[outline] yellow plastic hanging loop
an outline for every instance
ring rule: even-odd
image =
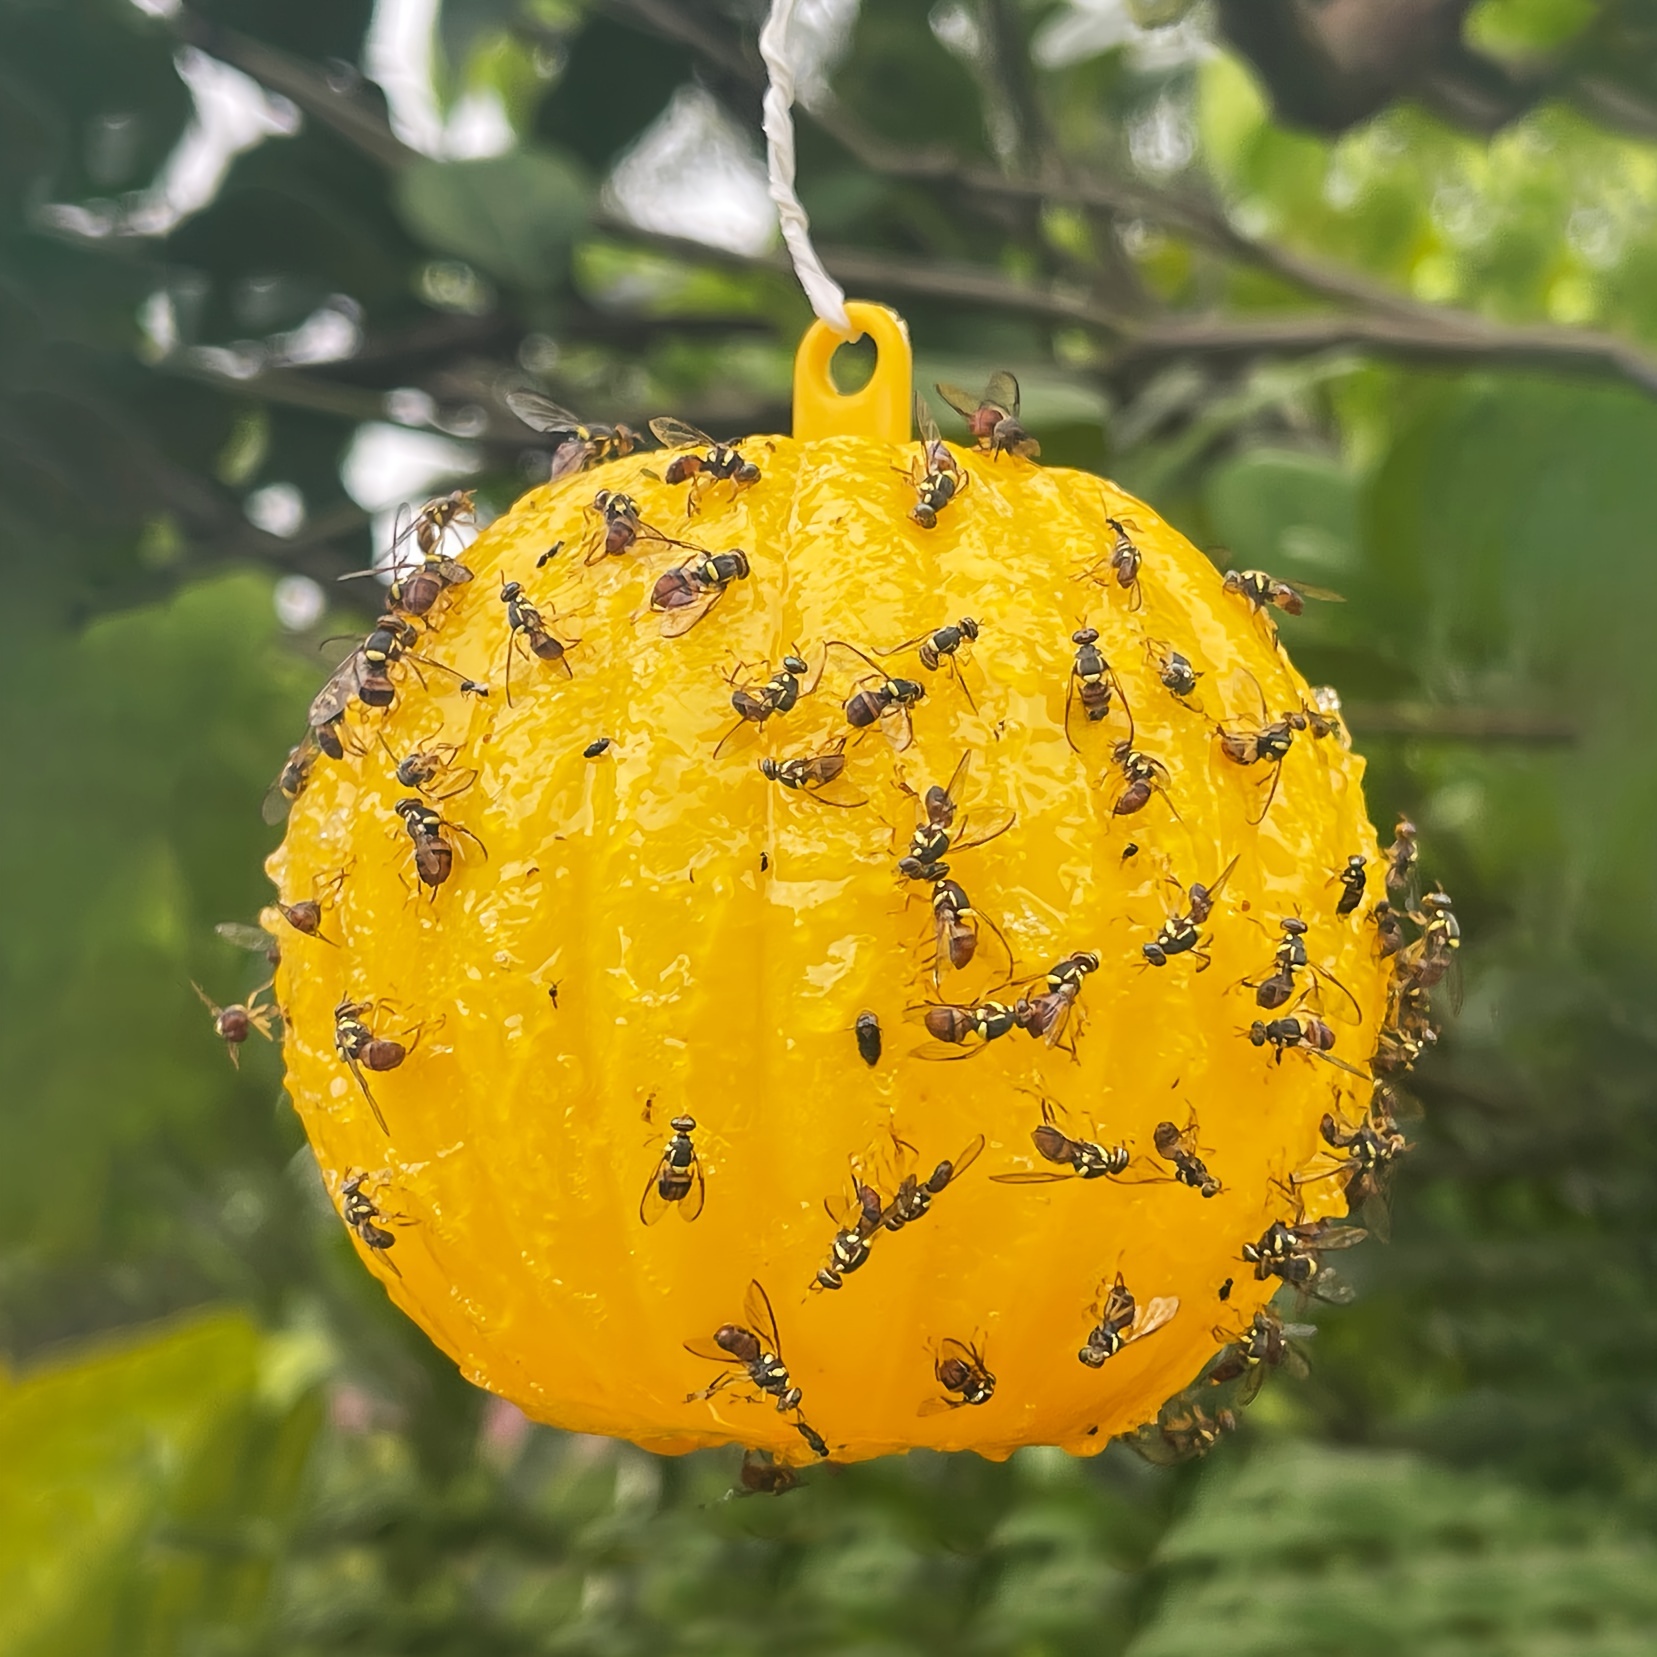
[[[814,322],[803,337],[797,351],[794,376],[793,435],[800,442],[840,436],[859,436],[901,445],[911,436],[912,348],[903,318],[883,305],[848,300],[846,310],[853,327],[873,340],[878,356],[869,382],[855,394],[842,394],[833,383],[829,366],[835,350],[846,341],[820,320]]]

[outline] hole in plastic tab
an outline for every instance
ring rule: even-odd
[[[874,369],[866,385],[854,393],[842,394],[833,383],[830,365],[835,352],[845,340],[820,320],[813,323],[802,339],[796,357],[794,380],[793,435],[800,442],[840,436],[858,436],[900,445],[911,436],[912,349],[904,320],[886,306],[849,300],[846,309],[853,327],[873,341],[877,354]]]

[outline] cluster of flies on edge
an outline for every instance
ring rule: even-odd
[[[1169,1466],[1197,1459],[1209,1453],[1238,1423],[1233,1405],[1240,1409],[1254,1399],[1269,1372],[1281,1368],[1291,1375],[1304,1376],[1310,1368],[1299,1344],[1317,1333],[1314,1325],[1282,1322],[1270,1308],[1262,1308],[1242,1332],[1231,1338],[1223,1328],[1215,1328],[1214,1339],[1226,1342],[1195,1383],[1163,1406],[1155,1421],[1143,1425],[1125,1439],[1131,1448],[1152,1464]]]
[[[681,637],[705,617],[735,581],[747,579],[751,568],[746,554],[737,548],[718,554],[671,536],[642,520],[635,499],[619,491],[599,490],[588,510],[597,520],[583,559],[587,565],[629,553],[642,540],[687,551],[691,556],[655,580],[647,610],[660,618],[663,637]],[[643,443],[639,434],[626,425],[606,426],[584,421],[538,393],[520,390],[506,393],[507,406],[529,427],[560,439],[549,470],[553,481],[584,468],[633,453]],[[668,463],[660,479],[669,485],[689,483],[686,516],[695,516],[708,489],[724,482],[736,491],[760,481],[761,468],[732,444],[717,442],[695,428],[675,419],[660,418],[650,421],[650,432],[668,449],[685,449]],[[561,542],[538,560],[543,564],[561,550]]]
[[[444,591],[472,580],[473,572],[446,552],[449,535],[476,522],[472,491],[456,491],[429,502],[416,513],[401,508],[385,566],[392,573],[384,610],[365,639],[346,656],[313,699],[307,717],[307,734],[291,751],[264,801],[265,821],[278,823],[307,785],[319,757],[340,761],[346,752],[341,722],[354,699],[371,708],[387,709],[395,700],[396,690],[387,669],[406,659],[418,674],[421,664],[456,677],[463,690],[487,695],[487,687],[413,649],[421,639],[420,622],[431,628],[431,613]],[[382,568],[351,572],[345,579],[382,575]]]
[[[353,698],[372,708],[390,707],[397,693],[387,670],[399,661],[425,665],[457,677],[463,691],[487,696],[488,686],[414,650],[422,635],[415,618],[425,618],[446,589],[472,580],[473,572],[444,550],[449,531],[476,523],[472,494],[456,490],[412,514],[405,507],[388,553],[392,576],[385,610],[368,636],[341,663],[310,705],[307,738],[293,750],[267,800],[266,817],[276,822],[303,790],[318,757],[344,758],[340,724]],[[742,552],[714,554],[675,539],[643,522],[630,496],[600,490],[590,509],[598,521],[585,562],[628,553],[642,538],[682,548],[692,556],[656,579],[648,608],[661,616],[664,637],[686,633],[750,567]],[[393,807],[413,843],[416,878],[431,895],[451,877],[457,834],[486,850],[476,835],[444,818],[435,806],[474,783],[476,771],[454,772],[455,745],[441,744],[396,763],[397,781],[416,792]],[[515,392],[507,400],[526,425],[561,437],[550,470],[554,479],[633,452],[642,441],[631,428],[584,422],[535,393]],[[663,481],[692,483],[686,515],[694,515],[707,488],[723,481],[738,489],[759,481],[760,469],[732,445],[720,444],[678,421],[657,420],[651,430],[663,444],[702,450],[674,456]],[[569,675],[568,642],[554,635],[548,618],[517,583],[501,579],[507,625],[506,700],[510,706],[513,658],[520,648]],[[345,999],[336,1011],[336,1048],[355,1076],[383,1129],[385,1122],[362,1072],[395,1068],[407,1054],[403,1044],[375,1035],[360,1020],[373,1006]],[[686,1127],[680,1127],[648,1192],[690,1217],[700,1208],[702,1177]],[[891,680],[876,669],[876,687],[855,691],[845,710],[852,727],[902,722],[925,689],[911,681]],[[810,670],[796,657],[757,691],[739,687],[732,699],[743,721],[790,709],[801,693],[799,677]],[[838,749],[805,759],[764,764],[768,777],[813,796],[838,776],[845,762]],[[257,1001],[220,1008],[200,991],[234,1060],[251,1029],[268,1036],[274,1009]],[[923,662],[933,670],[978,631],[968,619],[919,642]],[[321,902],[307,898],[280,910],[297,931],[321,937]],[[419,562],[405,568],[411,542]]]
[[[1328,1146],[1328,1166],[1313,1172],[1299,1172],[1292,1176],[1292,1184],[1297,1188],[1329,1179],[1341,1179],[1348,1211],[1360,1214],[1371,1233],[1385,1240],[1391,1231],[1387,1191],[1398,1160],[1411,1148],[1396,1119],[1402,1107],[1398,1094],[1388,1083],[1376,1083],[1362,1118],[1349,1128],[1328,1111],[1321,1117],[1319,1133]]]
[[[1311,928],[1299,916],[1286,916],[1279,919],[1280,936],[1273,955],[1273,970],[1261,979],[1240,979],[1239,986],[1253,989],[1256,1003],[1264,1012],[1279,1012],[1294,1001],[1292,1012],[1274,1019],[1253,1021],[1245,1033],[1253,1046],[1273,1048],[1274,1061],[1280,1064],[1285,1051],[1302,1050],[1358,1076],[1365,1074],[1331,1055],[1337,1034],[1321,1015],[1325,1004],[1322,985],[1334,992],[1335,1017],[1354,1025],[1362,1023],[1362,1010],[1356,998],[1336,976],[1310,961],[1305,941]],[[1304,988],[1297,984],[1296,973],[1304,973],[1309,981]]]
[[[383,709],[396,697],[387,670],[400,660],[454,674],[464,691],[487,696],[489,687],[415,651],[423,619],[444,591],[473,577],[443,546],[449,528],[472,521],[471,494],[456,490],[398,526],[385,612],[312,703],[309,731],[273,787],[272,821],[303,789],[318,755],[342,758],[341,719],[353,699]],[[1427,1020],[1427,995],[1455,968],[1460,928],[1442,891],[1408,904],[1416,858],[1414,826],[1403,820],[1385,862],[1388,898],[1373,909],[1381,955],[1398,957],[1390,1020],[1403,1067],[1436,1035]],[[684,549],[692,555],[657,579],[649,601],[666,637],[688,632],[749,569],[744,553],[711,554],[645,525],[629,496],[600,491],[587,563],[628,552],[641,538]],[[924,684],[891,676],[858,647],[832,640],[815,674],[796,650],[763,682],[732,682],[738,729],[787,712],[818,686],[830,649],[846,649],[871,669],[843,705],[853,731],[880,725],[899,751],[910,743],[910,710],[926,696]],[[920,1008],[934,1042],[923,1056],[959,1058],[1017,1027],[1057,1045],[1097,955],[1081,950],[1023,984],[1043,986],[1013,1002]],[[948,785],[927,789],[901,876],[933,885],[935,979],[974,958],[981,919],[943,859],[1007,831],[963,841],[954,826],[965,755]],[[829,1261],[811,1286],[835,1289],[867,1260],[875,1238],[917,1220],[984,1148],[981,1136],[925,1179],[907,1172],[889,1200],[854,1171],[852,1205],[838,1213]],[[1387,1175],[1409,1145],[1395,1123],[1395,1096],[1383,1082],[1354,1127],[1327,1112],[1320,1125],[1331,1166],[1294,1176],[1294,1185],[1342,1177],[1348,1199],[1380,1231]],[[745,1303],[746,1326],[726,1325],[689,1351],[734,1367],[692,1398],[704,1399],[740,1380],[774,1401],[819,1456],[828,1447],[800,1413],[801,1395],[786,1371],[769,1300],[756,1280]],[[1119,706],[1129,729],[1111,752],[1125,785],[1112,811],[1131,816],[1168,785],[1166,768],[1133,747],[1133,714],[1094,628],[1078,628],[1064,711],[1068,741],[1074,708],[1097,724]],[[456,748],[446,743],[397,763],[397,779],[417,794],[395,806],[415,846],[417,874],[430,890],[449,877],[454,831],[434,807],[475,781],[475,772],[455,771]],[[1320,1256],[1361,1240],[1366,1230],[1295,1217],[1242,1247],[1260,1282],[1275,1277],[1304,1297],[1338,1301],[1350,1296]],[[550,468],[554,478],[633,452],[642,441],[629,427],[587,424],[532,393],[508,397],[525,423],[561,437]],[[1312,1333],[1265,1310],[1210,1363],[1199,1385],[1239,1385],[1237,1402],[1247,1403],[1267,1369],[1299,1361],[1293,1342]],[[1046,1100],[1031,1142],[1052,1168],[992,1176],[1003,1183],[1133,1176],[1129,1148],[1069,1136]],[[715,483],[742,489],[761,475],[739,450],[673,420],[650,423],[664,445],[691,449],[670,461],[662,481],[691,483],[687,517]],[[1102,1287],[1079,1359],[1091,1368],[1168,1323],[1179,1303],[1163,1296],[1138,1306],[1119,1273]],[[1222,753],[1239,765],[1273,765],[1262,821],[1293,734],[1338,732],[1334,698],[1270,720],[1261,693],[1262,719],[1253,730],[1215,726]],[[641,1221],[651,1225],[671,1208],[694,1220],[706,1195],[692,1117],[678,1116],[640,1203]],[[937,389],[967,419],[977,447],[993,457],[1040,453],[1018,420],[1018,384],[1000,373],[977,399],[951,386]],[[1207,1450],[1235,1421],[1230,1409],[1210,1410],[1188,1390],[1134,1439],[1150,1460],[1180,1460]],[[363,1072],[396,1069],[415,1045],[379,1035],[364,1020],[381,1004],[343,999],[335,1013],[335,1046],[385,1129]],[[921,456],[907,474],[918,498],[911,518],[927,529],[969,483],[920,403]],[[1247,983],[1265,1012],[1287,1005],[1302,971],[1356,1006],[1348,990],[1306,958],[1304,921],[1284,917],[1270,975]],[[935,1346],[935,1375],[942,1392],[921,1413],[987,1402],[996,1385],[977,1344],[945,1339]],[[1182,907],[1141,950],[1148,966],[1188,952],[1205,968],[1199,933],[1236,860],[1208,884],[1189,887]],[[510,657],[518,646],[568,672],[566,649],[518,584],[503,581]],[[1210,1197],[1221,1188],[1200,1154],[1195,1124],[1158,1123],[1153,1142],[1170,1178]],[[973,706],[958,663],[980,626],[967,616],[876,654],[889,657],[913,650],[927,672],[949,671]],[[1340,597],[1252,571],[1228,572],[1223,586],[1256,610],[1301,614],[1304,599]],[[1083,577],[1124,590],[1137,610],[1141,557],[1128,521],[1110,519],[1111,548]],[[842,774],[845,738],[818,756],[760,763],[767,778],[814,797]],[[1293,1014],[1251,1027],[1253,1044],[1327,1055],[1334,1038],[1319,1018]],[[340,1188],[345,1222],[382,1259],[393,1240],[356,1172]],[[1146,641],[1161,686],[1196,713],[1200,672],[1172,646]],[[267,1036],[275,1009],[258,1003],[260,988],[241,1006],[209,1008],[233,1056],[252,1028]],[[1366,860],[1356,854],[1335,875],[1338,916],[1353,914],[1365,899]],[[321,937],[322,898],[278,907],[296,931]],[[743,1463],[748,1489],[787,1489],[794,1476],[780,1465]],[[855,1025],[859,1055],[871,1066],[882,1056],[878,1019],[865,1011]],[[419,562],[405,570],[400,551],[412,536]],[[1401,918],[1420,932],[1406,943]]]
[[[1448,894],[1437,888],[1420,897],[1418,906],[1411,903],[1417,857],[1415,826],[1406,819],[1400,819],[1385,860],[1388,897],[1374,908],[1381,955],[1394,961],[1389,1003],[1372,1064],[1377,1074],[1388,1078],[1408,1070],[1439,1037],[1432,1006],[1433,990],[1443,983],[1455,1008],[1461,1004],[1461,981],[1459,967],[1460,927]],[[1405,922],[1419,929],[1413,942],[1406,939]]]
[[[1342,1304],[1354,1293],[1323,1258],[1373,1235],[1385,1238],[1390,1230],[1387,1197],[1391,1174],[1411,1145],[1397,1123],[1404,1106],[1389,1077],[1412,1064],[1437,1035],[1431,1022],[1430,993],[1455,970],[1461,933],[1447,894],[1435,890],[1410,906],[1417,855],[1415,826],[1401,817],[1384,860],[1389,897],[1374,908],[1378,953],[1395,961],[1388,1011],[1373,1064],[1376,1077],[1361,1116],[1350,1124],[1332,1111],[1320,1118],[1319,1133],[1327,1148],[1325,1165],[1294,1173],[1288,1185],[1296,1207],[1291,1219],[1273,1221],[1257,1240],[1245,1243],[1240,1254],[1258,1282],[1277,1280],[1300,1299]],[[1246,1332],[1223,1349],[1197,1385],[1239,1382],[1238,1402],[1249,1401],[1266,1369],[1287,1363],[1292,1369],[1305,1367],[1292,1343],[1313,1333],[1309,1327],[1283,1324],[1268,1310],[1262,1310]],[[1212,1427],[1230,1430],[1229,1412],[1209,1413],[1187,1393],[1167,1408],[1185,1414],[1184,1429],[1163,1414],[1166,1442],[1152,1442],[1146,1453],[1183,1459],[1208,1447],[1201,1440]],[[1341,1181],[1348,1212],[1360,1216],[1363,1226],[1304,1218],[1301,1194],[1305,1187],[1332,1179]],[[1275,973],[1256,986],[1257,995],[1285,993],[1281,980],[1304,968],[1303,929],[1284,920]],[[1278,1047],[1306,1046],[1315,1051],[1331,1036],[1318,1020],[1296,1019],[1299,1034],[1257,1024],[1249,1039]],[[1362,903],[1364,860],[1356,855],[1330,879],[1340,887],[1337,913],[1354,914]],[[1412,944],[1403,942],[1401,918],[1413,922],[1420,932]]]
[[[1387,1236],[1385,1190],[1395,1162],[1409,1147],[1394,1118],[1396,1098],[1384,1084],[1376,1087],[1362,1120],[1352,1128],[1343,1127],[1332,1112],[1324,1115],[1319,1129],[1329,1148],[1330,1168],[1293,1176],[1297,1208],[1292,1219],[1272,1222],[1256,1241],[1244,1243],[1240,1256],[1259,1282],[1275,1280],[1292,1291],[1301,1307],[1311,1300],[1343,1305],[1354,1293],[1323,1260],[1325,1254],[1355,1245],[1369,1235]],[[1248,1327],[1234,1336],[1218,1326],[1213,1335],[1224,1343],[1195,1383],[1162,1407],[1157,1420],[1137,1430],[1126,1442],[1146,1459],[1161,1464],[1184,1462],[1207,1453],[1237,1423],[1234,1409],[1251,1403],[1269,1372],[1281,1368],[1293,1375],[1305,1375],[1309,1366],[1300,1344],[1317,1333],[1314,1325],[1284,1322],[1271,1307],[1256,1310]],[[1343,1178],[1349,1209],[1363,1214],[1364,1226],[1305,1220],[1298,1209],[1298,1187],[1333,1177]]]
[[[1249,820],[1256,825],[1263,822],[1275,798],[1283,764],[1297,733],[1307,732],[1316,740],[1343,735],[1337,694],[1326,687],[1314,692],[1314,705],[1300,707],[1273,719],[1260,683],[1250,674],[1262,712],[1258,723],[1252,726],[1217,724],[1213,725],[1222,756],[1242,767],[1264,764],[1270,768],[1260,812]],[[1304,584],[1291,585],[1260,570],[1228,571],[1223,580],[1223,591],[1244,600],[1257,617],[1274,608],[1296,616],[1303,614],[1305,598],[1343,603],[1342,594]],[[1170,650],[1158,662],[1159,677],[1175,696],[1189,705],[1197,676],[1185,658]],[[1274,645],[1277,631],[1267,622]]]

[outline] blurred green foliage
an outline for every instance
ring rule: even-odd
[[[768,255],[701,253],[634,227],[605,187],[614,166],[692,81],[741,132],[758,124],[752,9],[692,0],[445,0],[434,37],[435,121],[493,95],[518,142],[494,157],[418,155],[393,134],[379,89],[360,78],[367,0],[219,0],[164,18],[120,0],[0,0],[0,568],[12,623],[1,659],[0,1348],[0,1654],[853,1653],[1596,1657],[1649,1652],[1657,1619],[1656,1205],[1657,756],[1649,649],[1656,410],[1640,352],[1657,341],[1657,55],[1648,0],[1485,0],[1428,63],[1405,55],[1359,97],[1321,58],[1215,8],[1234,48],[1203,48],[1204,12],[1183,4],[866,3],[802,141],[802,188],[822,239],[865,260],[857,288],[906,310],[926,380],[1013,366],[1050,461],[1109,468],[1227,561],[1338,588],[1348,600],[1285,625],[1298,663],[1348,696],[1382,826],[1406,809],[1465,920],[1467,1002],[1416,1087],[1428,1110],[1398,1192],[1393,1245],[1355,1256],[1359,1304],[1321,1311],[1310,1381],[1276,1381],[1208,1464],[1175,1472],[1027,1451],[1003,1466],[925,1455],[814,1475],[784,1498],[733,1498],[734,1455],[669,1460],[531,1426],[463,1384],[355,1265],[258,1039],[231,1071],[190,986],[233,1001],[264,968],[213,933],[263,904],[261,801],[320,675],[319,636],[361,624],[346,607],[287,634],[271,607],[278,573],[331,577],[368,560],[367,513],[342,491],[341,458],[367,421],[472,441],[484,498],[501,507],[544,460],[498,394],[531,383],[602,419],[672,411],[719,432],[779,426],[804,302]],[[166,235],[143,232],[163,165],[193,117],[180,50],[235,64],[297,107]],[[1570,379],[1513,338],[1555,323],[1615,329],[1633,355]],[[1119,200],[998,191],[1049,155]],[[246,510],[269,484],[296,486],[308,510],[293,536],[254,528]],[[1325,346],[1331,309],[1401,326],[1366,356]],[[1267,320],[1275,341],[1239,348],[1223,328]],[[985,45],[1027,38],[1034,68]],[[1433,736],[1453,719],[1501,740]]]

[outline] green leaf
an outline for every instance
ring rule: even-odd
[[[1591,0],[1479,0],[1464,24],[1464,37],[1476,48],[1498,55],[1533,56],[1555,50],[1574,38],[1594,22],[1601,8]]]
[[[91,1657],[179,1651],[185,1624],[242,1624],[261,1613],[274,1541],[271,1526],[289,1512],[316,1421],[308,1405],[271,1415],[258,1400],[264,1344],[257,1330],[240,1314],[213,1314],[103,1346],[10,1383],[0,1380],[0,1649],[10,1657]]]
[[[408,230],[435,250],[455,255],[512,287],[540,291],[559,285],[566,273],[571,246],[587,222],[591,188],[575,161],[550,149],[521,149],[498,157],[448,162],[422,159],[408,166],[396,181],[396,204]]]

